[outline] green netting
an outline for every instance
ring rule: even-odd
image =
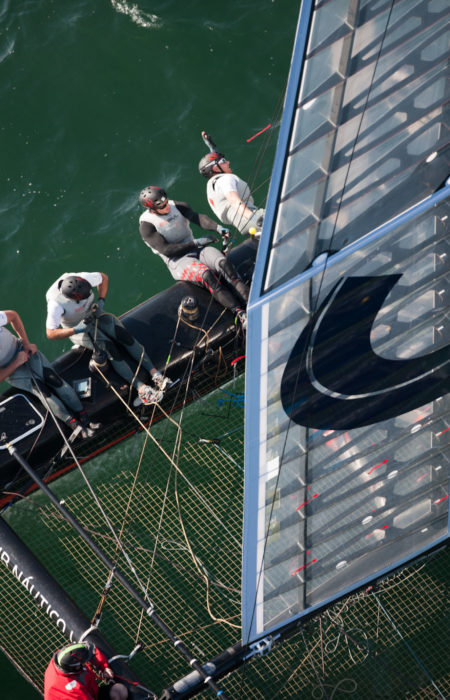
[[[428,560],[421,562],[382,582],[378,590],[355,595],[335,605],[312,620],[290,640],[275,647],[268,656],[256,660],[223,681],[223,688],[231,697],[254,698],[304,699],[329,698],[338,699],[399,698],[448,698],[450,691],[449,657],[450,643],[448,631],[450,587],[449,565],[450,559],[448,550],[443,550]],[[263,677],[266,682],[266,689],[260,684]]]
[[[156,443],[142,432],[82,467],[131,557],[141,583],[130,570],[79,472],[73,472],[52,484],[52,488],[137,589],[143,584],[158,613],[203,664],[239,640],[243,464],[243,380],[242,376],[172,416],[176,424],[166,420],[151,428]],[[331,607],[263,657],[255,657],[219,683],[231,698],[443,698],[450,694],[449,641],[449,552],[444,550],[382,582],[377,590],[361,593]],[[43,495],[37,493],[8,509],[5,518],[90,620],[94,616],[109,572]],[[184,659],[118,582],[114,582],[103,606],[100,630],[118,653],[129,653],[138,641],[145,647],[130,664],[143,683],[158,693],[191,670]],[[1,644],[37,687],[42,689],[44,671],[53,651],[65,641],[61,633],[4,565],[0,569],[2,591],[0,611],[2,617]]]

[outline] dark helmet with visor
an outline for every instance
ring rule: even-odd
[[[213,167],[217,165],[221,171],[220,165],[226,161],[224,154],[219,152],[210,152],[203,157],[200,161],[198,167],[199,171],[201,175],[208,179],[213,175]]]
[[[95,649],[94,645],[89,642],[81,642],[64,646],[60,651],[56,653],[54,658],[56,666],[67,674],[80,672],[85,664],[93,657]]]
[[[148,208],[153,211],[156,211],[165,207],[168,201],[168,198],[166,193],[162,188],[154,186],[148,186],[141,191],[139,198],[139,202],[143,207]]]
[[[89,297],[92,291],[92,287],[88,281],[79,276],[71,275],[62,280],[58,285],[59,289],[64,296],[76,301],[80,301]]]

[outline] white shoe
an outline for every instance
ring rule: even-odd
[[[102,427],[102,423],[96,423],[90,422],[86,425],[80,426],[81,430],[81,434],[83,438],[88,438],[93,437],[97,430],[98,430]]]
[[[169,377],[165,376],[165,377],[157,370],[152,376],[152,380],[154,384],[155,384],[159,391],[163,392],[171,386],[172,382]]]

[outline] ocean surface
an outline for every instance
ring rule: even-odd
[[[235,0],[231,2],[188,0],[0,0],[0,221],[2,296],[0,309],[17,309],[31,339],[51,360],[70,347],[70,342],[48,341],[45,337],[45,291],[61,273],[99,270],[108,274],[111,283],[106,310],[120,314],[173,283],[163,263],[141,241],[138,230],[138,192],[148,184],[163,186],[171,197],[189,202],[194,209],[210,214],[205,194],[205,180],[198,174],[197,163],[206,151],[200,132],[206,129],[231,161],[232,168],[251,184],[257,205],[265,205],[300,2],[293,0]],[[0,657],[3,700],[29,700],[40,696],[24,682],[4,656]]]

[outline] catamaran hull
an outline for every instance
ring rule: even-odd
[[[237,326],[233,314],[216,303],[205,289],[182,282],[178,282],[121,316],[122,322],[144,347],[156,367],[167,374],[175,384],[165,395],[160,407],[171,413],[185,400],[185,387],[188,380],[197,393],[206,393],[215,387],[214,370],[221,363],[221,383],[235,371],[230,362],[245,353],[245,338],[241,327]],[[9,389],[0,396],[0,435],[4,442],[0,444],[0,507],[4,507],[21,494],[33,489],[34,485],[7,451],[5,441],[11,441],[41,477],[51,480],[67,472],[75,466],[69,450],[65,449],[61,428],[69,438],[67,429],[54,421],[40,402],[32,395],[25,396],[17,390]],[[141,429],[134,412],[145,425],[159,420],[165,415],[153,405],[133,407],[134,391],[130,401],[127,393],[120,398],[118,389],[124,382],[110,368],[103,377],[89,369],[90,351],[83,348],[74,348],[57,359],[54,364],[58,372],[72,385],[87,394],[82,401],[91,421],[101,423],[101,427],[92,438],[77,437],[72,444],[77,457],[85,462]],[[231,251],[229,257],[244,280],[251,280],[258,245],[250,239]],[[199,315],[196,321],[180,322],[178,312],[182,298],[194,295],[198,303]],[[204,331],[208,332],[207,343]]]

